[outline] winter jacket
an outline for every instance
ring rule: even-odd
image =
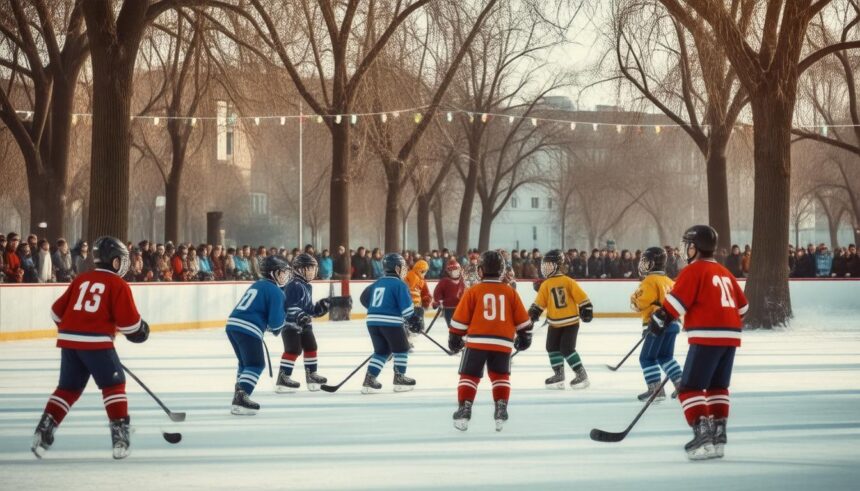
[[[433,308],[438,307],[440,304],[446,308],[456,308],[463,294],[465,287],[462,278],[454,279],[450,277],[445,277],[440,280],[433,293]]]
[[[333,270],[333,261],[330,255],[326,257],[320,257],[318,263],[319,270],[318,274],[320,279],[327,280],[332,278]]]
[[[727,258],[725,262],[725,266],[729,271],[735,278],[739,278],[743,277],[742,261],[742,257],[739,253],[737,254],[730,254]]]
[[[831,272],[833,259],[831,253],[815,253],[815,264],[816,276],[821,277],[829,277]]]

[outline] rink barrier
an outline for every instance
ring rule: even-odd
[[[250,283],[246,282],[223,282],[177,283],[132,283],[131,287],[139,310],[154,332],[223,327],[227,317]],[[0,341],[52,338],[56,336],[56,329],[50,317],[50,306],[65,290],[67,284],[0,284]],[[834,280],[790,280],[794,312],[808,311],[860,315],[860,279]],[[579,280],[595,307],[595,318],[635,318],[639,315],[630,311],[629,298],[639,283],[635,280]],[[364,319],[367,312],[357,299],[371,281],[350,281],[349,294],[353,298],[352,319]],[[316,281],[312,283],[314,301],[333,295],[341,295],[341,281]],[[534,300],[536,296],[530,280],[518,280],[517,290],[527,308]],[[437,282],[432,280],[428,281],[431,293]],[[431,316],[435,313],[430,309],[426,315]]]

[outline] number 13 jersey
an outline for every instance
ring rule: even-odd
[[[56,300],[51,309],[51,315],[58,328],[57,347],[86,350],[113,349],[113,341],[117,330],[125,334],[130,334],[136,331],[140,326],[141,317],[136,307],[129,285],[120,277],[111,271],[98,269],[81,274],[75,278],[60,298]]]
[[[503,284],[498,280],[485,280],[465,291],[452,317],[450,332],[459,335],[467,334],[466,347],[469,348],[510,353],[513,348],[513,340],[517,330],[524,329],[530,325],[530,318],[519,296],[510,286]]]
[[[743,292],[733,275],[724,267],[712,259],[702,259],[695,261],[683,269],[677,278],[674,286],[663,302],[663,306],[675,319],[684,316],[684,329],[687,333],[689,344],[717,346],[741,346],[742,318],[748,310],[748,302]]]

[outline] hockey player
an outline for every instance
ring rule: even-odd
[[[546,309],[549,327],[547,335],[546,348],[554,375],[546,379],[545,384],[548,389],[564,389],[565,372],[564,361],[568,363],[575,375],[569,386],[574,389],[584,389],[590,385],[587,373],[583,366],[580,355],[576,350],[576,343],[581,320],[587,323],[593,319],[593,307],[588,297],[575,280],[565,275],[563,269],[567,259],[560,250],[556,249],[548,252],[543,258],[541,264],[541,272],[546,279],[541,282],[535,302],[528,311],[532,322],[536,322]]]
[[[292,260],[293,277],[284,288],[285,297],[286,325],[282,333],[284,348],[280,364],[280,369],[275,390],[279,393],[294,392],[301,384],[291,378],[296,359],[303,354],[307,388],[312,392],[319,391],[322,384],[328,380],[317,373],[317,345],[312,326],[312,318],[322,316],[328,313],[331,301],[326,297],[313,304],[312,297],[312,288],[309,281],[317,276],[318,265],[316,259],[311,254],[301,253]]]
[[[680,330],[680,323],[676,320],[670,323],[661,335],[649,334],[647,328],[651,316],[662,304],[674,283],[665,273],[666,253],[662,247],[650,247],[643,252],[638,267],[642,281],[630,299],[632,310],[641,314],[644,330],[643,335],[647,336],[642,347],[639,358],[648,390],[638,396],[639,401],[646,401],[660,385],[661,369],[671,380],[676,389],[673,398],[677,396],[677,392],[681,379],[682,369],[674,358],[675,339]],[[665,391],[661,387],[654,401],[665,400]]]
[[[402,256],[396,253],[389,253],[383,257],[383,270],[385,276],[377,280],[363,291],[360,298],[361,304],[367,308],[367,327],[373,344],[374,352],[369,363],[362,389],[363,394],[381,392],[382,384],[376,380],[388,359],[393,355],[394,361],[394,375],[393,384],[395,393],[413,390],[416,380],[405,376],[407,367],[409,344],[404,326],[404,319],[413,330],[422,321],[415,312],[411,295],[403,279],[406,269],[406,263]]]
[[[432,299],[425,278],[430,265],[423,259],[416,262],[412,268],[406,275],[404,280],[409,290],[415,311],[421,320],[420,329],[423,330],[423,322],[425,310],[430,307]]]
[[[434,308],[444,308],[443,312],[447,326],[450,328],[452,316],[463,294],[465,287],[462,277],[462,270],[459,264],[455,261],[450,261],[445,268],[446,275],[439,281],[433,293],[434,300],[433,305]]]
[[[31,450],[39,458],[52,446],[56,430],[82,393],[91,376],[102,391],[104,405],[109,421],[114,459],[123,459],[130,454],[128,401],[126,396],[124,371],[114,346],[114,339],[118,331],[133,343],[142,343],[148,339],[149,327],[138,312],[129,286],[122,278],[129,268],[129,252],[124,243],[115,238],[105,236],[94,241],[92,251],[95,269],[78,275],[51,308],[51,315],[58,328],[57,345],[61,350],[59,385],[50,397],[35,431]]]
[[[733,275],[713,258],[717,243],[717,232],[708,225],[695,225],[683,234],[682,245],[689,264],[680,273],[674,286],[663,302],[662,307],[654,312],[649,323],[649,330],[660,335],[677,319],[684,315],[684,326],[690,346],[683,371],[679,396],[687,422],[693,428],[694,438],[684,446],[689,459],[694,460],[723,457],[726,441],[726,429],[729,412],[729,387],[736,348],[741,345],[742,319],[748,309],[747,299]]]
[[[266,364],[263,345],[263,335],[267,330],[278,336],[285,325],[284,294],[282,289],[290,279],[291,273],[289,264],[280,256],[266,256],[261,265],[261,274],[263,278],[252,284],[244,294],[228,318],[226,326],[226,333],[238,360],[237,378],[231,411],[235,415],[255,415],[260,408],[259,404],[249,399]]]
[[[449,349],[455,353],[466,348],[461,360],[459,371],[458,398],[459,407],[453,415],[454,427],[462,431],[467,430],[471,415],[471,410],[485,366],[492,384],[495,407],[494,415],[496,431],[500,431],[508,418],[507,407],[511,389],[510,380],[511,350],[515,348],[522,351],[530,348],[532,337],[532,324],[519,296],[508,286],[501,283],[500,278],[504,271],[504,263],[500,252],[491,250],[482,254],[479,269],[481,282],[466,290],[454,314],[449,331]]]

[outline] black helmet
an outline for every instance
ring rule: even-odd
[[[120,240],[110,236],[101,236],[93,244],[92,251],[94,264],[103,269],[107,269],[114,272],[120,276],[124,276],[128,270],[129,266],[129,252],[125,244]],[[113,265],[113,259],[120,259],[120,265],[117,269]]]
[[[548,278],[549,277],[562,272],[562,267],[566,262],[566,258],[563,252],[558,249],[553,249],[546,253],[543,257],[541,264],[541,271],[544,277]]]
[[[482,278],[500,278],[505,269],[505,262],[501,254],[495,250],[488,250],[481,254],[479,266],[480,273]]]
[[[382,261],[384,274],[387,276],[396,276],[401,278],[405,277],[406,272],[406,264],[404,258],[398,253],[389,253],[384,256]]]
[[[267,256],[262,262],[261,267],[261,271],[263,278],[268,279],[276,283],[279,287],[283,287],[290,279],[291,268],[285,259],[277,255],[270,256]]]
[[[317,260],[310,253],[302,253],[297,255],[296,255],[292,262],[292,269],[295,275],[307,282],[313,280],[316,276],[318,265]]]
[[[701,252],[703,257],[711,257],[717,246],[718,236],[715,229],[707,225],[694,225],[685,232],[682,238],[682,250],[686,251],[690,245],[694,246],[697,252],[692,258],[688,257],[688,262],[696,260]]]
[[[664,249],[660,247],[650,247],[642,253],[638,267],[640,275],[644,276],[649,273],[654,272],[665,272],[665,268],[667,257],[667,255]]]

